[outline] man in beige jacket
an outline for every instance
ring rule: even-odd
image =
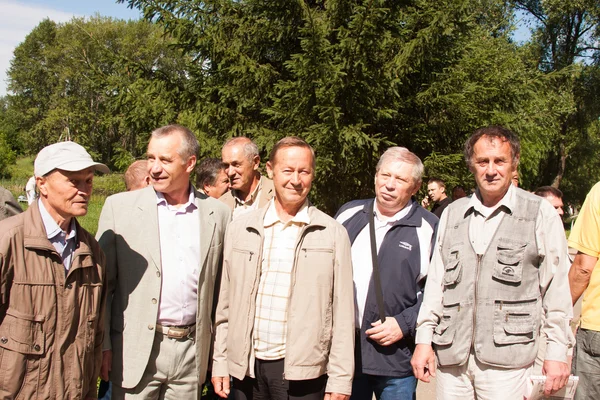
[[[262,208],[243,215],[232,222],[225,239],[223,274],[216,317],[216,336],[214,348],[212,381],[217,394],[225,398],[230,394],[230,376],[233,376],[233,395],[235,399],[303,399],[307,400],[348,399],[351,391],[354,362],[354,302],[350,243],[346,231],[340,224],[311,205],[307,198],[314,175],[315,162],[313,149],[302,139],[290,137],[277,142],[266,167],[275,187],[275,198]]]

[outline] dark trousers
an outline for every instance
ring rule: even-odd
[[[245,377],[243,381],[233,378],[233,388],[232,392],[234,400],[322,400],[324,396],[327,379],[326,374],[314,379],[298,381],[292,381],[284,379],[284,359],[271,361],[255,359],[255,378]]]

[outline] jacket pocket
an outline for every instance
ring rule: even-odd
[[[506,238],[501,238],[499,241],[496,252],[497,261],[492,274],[493,279],[510,284],[517,284],[521,282],[522,278],[523,261],[526,245],[521,242],[517,242]]]
[[[536,325],[536,300],[531,301],[513,302],[495,301],[493,337],[495,344],[500,345],[525,344],[534,342],[536,337],[535,331]]]
[[[14,398],[19,398],[19,393],[35,393],[38,385],[37,376],[39,369],[40,358],[46,353],[46,340],[43,328],[44,316],[29,315],[9,308],[0,327],[0,393],[11,393]]]
[[[452,344],[456,332],[456,328],[458,321],[458,314],[460,311],[460,303],[455,303],[457,304],[444,305],[443,313],[439,323],[434,330],[433,339],[433,343],[439,346],[448,346]]]

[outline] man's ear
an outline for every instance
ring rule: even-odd
[[[411,196],[414,196],[419,190],[421,188],[422,182],[420,179],[419,181],[415,182],[415,184],[411,193]]]
[[[186,171],[191,174],[196,165],[197,159],[195,155],[193,155],[189,157],[186,163]]]
[[[48,191],[46,186],[47,182],[47,177],[36,177],[36,185],[40,194],[41,195],[46,196],[48,195]]]
[[[253,170],[258,170],[260,163],[260,157],[257,155],[255,155],[252,160],[253,166]]]
[[[270,179],[273,179],[273,170],[272,165],[270,161],[269,160],[266,164],[267,174]]]

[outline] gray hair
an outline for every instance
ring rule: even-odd
[[[382,165],[388,162],[397,161],[407,163],[412,165],[412,177],[414,183],[420,183],[424,172],[424,166],[420,158],[406,148],[404,147],[395,146],[389,148],[383,153],[378,162],[376,168],[377,173],[382,166]]]
[[[178,150],[178,154],[185,160],[192,156],[198,156],[199,152],[199,143],[193,132],[184,126],[176,124],[172,124],[158,128],[151,133],[151,138],[160,138],[171,135],[175,133],[180,133],[182,139],[180,147]]]
[[[499,140],[508,142],[511,149],[512,162],[515,166],[518,165],[518,161],[520,156],[520,141],[517,135],[510,130],[501,126],[489,126],[487,127],[479,128],[465,141],[464,152],[465,160],[468,166],[471,166],[474,152],[474,147],[478,140],[485,136],[491,140],[494,138],[498,138]]]
[[[250,138],[243,136],[234,137],[227,140],[223,146],[223,148],[230,146],[237,145],[243,145],[243,151],[246,158],[250,160],[253,160],[255,156],[259,156],[259,150],[257,145]]]

